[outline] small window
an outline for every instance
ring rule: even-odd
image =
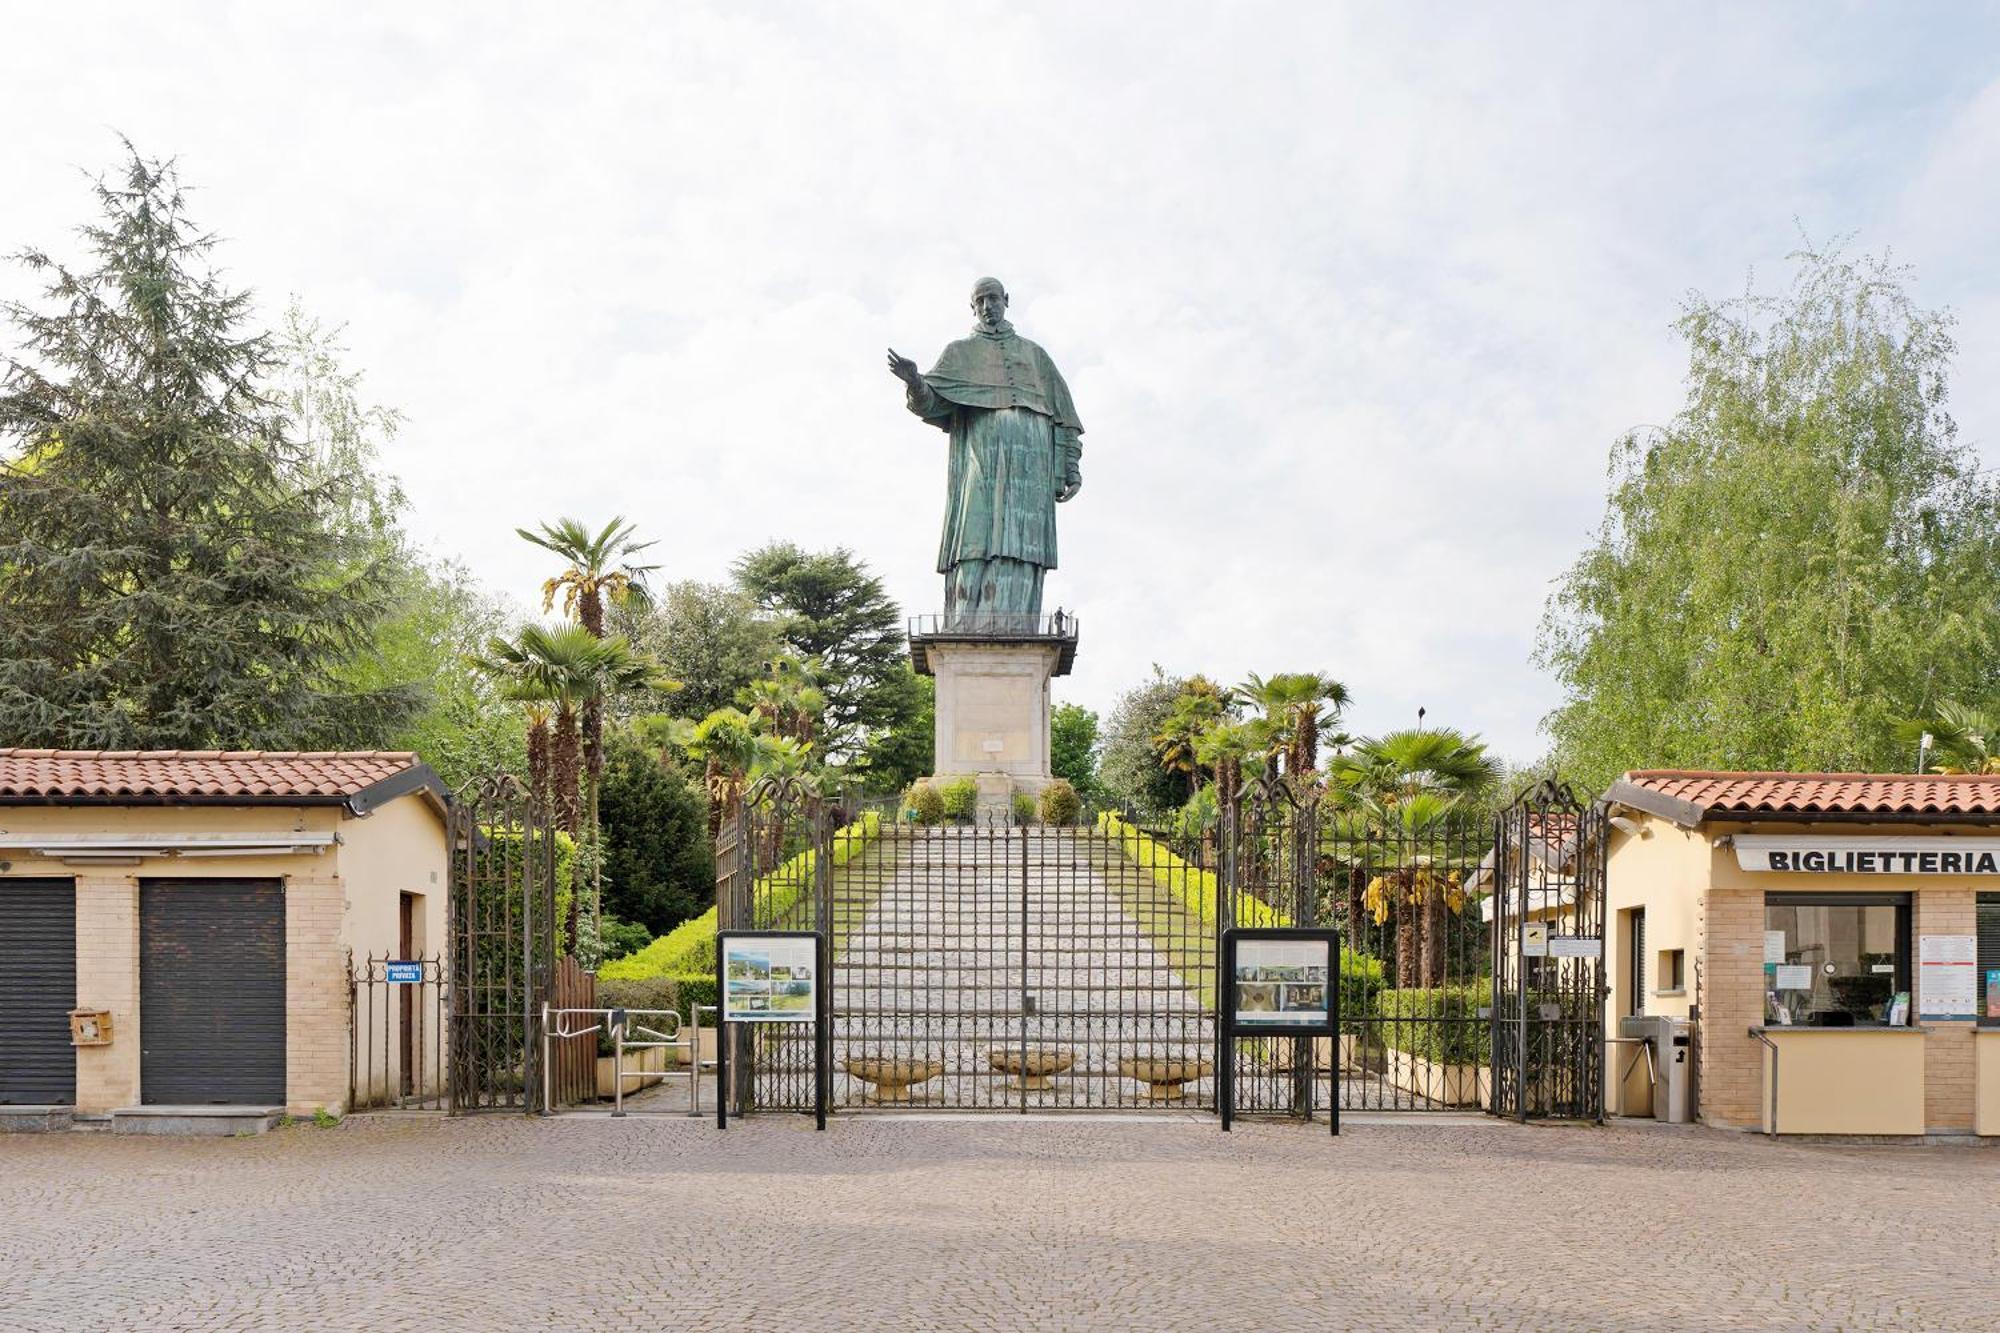
[[[1685,991],[1685,951],[1681,949],[1672,949],[1659,952],[1658,990],[1663,993],[1676,993]]]
[[[1628,961],[1630,981],[1629,1012],[1634,1015],[1644,1015],[1647,1010],[1646,965],[1645,912],[1642,908],[1629,911],[1629,931],[1630,949]]]
[[[1910,895],[1772,893],[1766,895],[1764,965],[1768,1023],[1843,1027],[1909,1022]]]

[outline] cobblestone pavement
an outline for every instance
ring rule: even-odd
[[[1980,1147],[1788,1145],[1697,1129],[1521,1127],[1490,1122],[1356,1125],[1337,1139],[1290,1124],[1252,1124],[1224,1137],[1211,1118],[1172,1113],[1142,1117],[843,1117],[822,1136],[794,1118],[754,1118],[727,1131],[683,1119],[357,1118],[337,1128],[292,1127],[258,1139],[183,1140],[61,1135],[0,1138],[0,1328],[11,1329],[1254,1329],[1991,1329],[2000,1315],[2000,1151]]]

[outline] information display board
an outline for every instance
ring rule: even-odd
[[[1332,965],[1331,941],[1322,937],[1298,938],[1251,938],[1238,941],[1232,970],[1233,1024],[1238,1032],[1271,1031],[1329,1030],[1329,983]]]
[[[821,986],[829,970],[828,938],[815,931],[764,931],[728,929],[718,933],[716,951],[720,1031],[716,1049],[717,1124],[726,1129],[732,1096],[731,1069],[734,1064],[739,1079],[754,1075],[752,1056],[761,1042],[794,1039],[796,1034],[767,1030],[774,1026],[813,1025],[811,1040],[814,1071],[812,1108],[818,1129],[825,1129],[831,1078],[831,1026],[822,1007],[830,993]],[[767,1028],[760,1038],[754,1029]]]
[[[770,933],[731,933],[722,938],[722,1021],[766,1023],[813,1022],[817,1015],[817,989],[819,981],[818,941],[816,934]]]
[[[1236,928],[1225,931],[1222,942],[1221,1054],[1217,1092],[1223,1130],[1229,1130],[1234,1116],[1236,1047],[1238,1038],[1293,1038],[1290,1062],[1304,1073],[1303,1104],[1310,1113],[1320,1061],[1311,1048],[1325,1048],[1330,1085],[1328,1108],[1331,1133],[1339,1134],[1340,1062],[1336,1056],[1340,993],[1338,932],[1328,928]]]

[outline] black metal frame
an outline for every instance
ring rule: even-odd
[[[1603,1121],[1605,1115],[1606,899],[1605,888],[1608,812],[1601,803],[1582,803],[1565,784],[1545,779],[1497,817],[1493,853],[1494,905],[1490,1111],[1519,1120],[1554,1118]],[[1525,925],[1536,916],[1567,928],[1548,932],[1551,936],[1597,940],[1594,956],[1528,956],[1523,951]]]
[[[831,982],[831,953],[825,933],[815,930],[722,929],[717,934],[716,960],[718,1033],[716,1075],[717,1128],[726,1129],[731,1099],[727,1093],[730,1086],[729,1036],[732,1028],[794,1028],[808,1024],[799,1020],[768,1020],[763,1022],[728,1018],[728,981],[725,963],[730,941],[748,939],[812,939],[815,959],[813,1030],[813,1093],[811,1107],[818,1131],[826,1128],[831,1079],[830,1000]]]
[[[555,912],[556,844],[549,813],[517,778],[501,774],[477,779],[461,791],[448,807],[448,846],[451,858],[451,883],[448,897],[449,1109],[453,1114],[500,1110],[541,1110],[541,1003],[553,984],[557,943]]]
[[[451,1067],[446,1057],[450,1008],[448,959],[438,954],[405,959],[371,954],[357,961],[350,955],[350,1065],[349,1110],[388,1106],[404,1109],[443,1110],[449,1104]],[[390,981],[386,973],[391,962],[416,966],[420,979],[415,982]],[[402,1048],[407,1032],[412,1064],[404,1063]]]
[[[1291,1070],[1313,1065],[1312,1043],[1322,1040],[1336,1044],[1341,1026],[1340,1008],[1342,952],[1339,931],[1328,928],[1238,928],[1225,929],[1222,940],[1219,1024],[1225,1056],[1217,1066],[1219,1075],[1218,1104],[1223,1132],[1230,1132],[1236,1112],[1237,1043],[1244,1038],[1285,1040],[1289,1047],[1289,1060],[1282,1062]],[[1329,1014],[1323,1028],[1277,1023],[1243,1026],[1237,1019],[1237,956],[1239,944],[1244,941],[1324,942],[1328,953],[1327,997]],[[1336,1053],[1330,1061],[1330,1085],[1327,1101],[1331,1134],[1338,1136],[1341,1101],[1341,1063]],[[1314,1112],[1313,1093],[1317,1080],[1307,1081],[1304,1105],[1293,1104],[1289,1113],[1309,1120]]]

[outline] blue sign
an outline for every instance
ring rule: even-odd
[[[420,984],[424,981],[423,964],[417,961],[386,961],[384,965],[386,982],[394,984]]]

